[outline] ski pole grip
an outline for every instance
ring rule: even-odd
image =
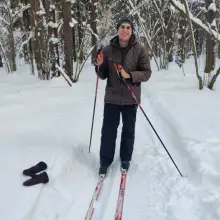
[[[125,80],[124,79],[122,76],[121,72],[120,71],[122,68],[122,66],[118,64],[117,65],[114,61],[113,63],[114,68],[115,67],[117,73],[120,80],[121,81]]]

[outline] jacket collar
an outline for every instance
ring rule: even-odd
[[[121,48],[119,43],[119,39],[118,35],[114,37],[110,40],[110,45],[112,45],[112,46],[122,50],[125,49],[125,50],[129,49],[137,43],[138,43],[135,35],[133,34],[132,34],[129,40],[128,46],[125,48]]]

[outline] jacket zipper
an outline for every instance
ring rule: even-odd
[[[121,64],[123,67],[124,65],[123,66],[125,57],[125,56],[132,47],[130,48],[125,52],[124,53],[121,49],[122,61],[121,59]],[[123,105],[123,85],[120,79],[121,87],[121,105]]]
[[[120,80],[121,86],[121,105],[123,105],[123,85],[121,80],[123,79]],[[123,67],[124,62],[125,54],[125,52],[124,54],[121,50],[122,59],[121,63]]]

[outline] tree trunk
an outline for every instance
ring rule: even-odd
[[[3,63],[1,53],[0,56],[0,67],[3,67]]]
[[[77,62],[77,57],[76,44],[76,37],[75,28],[74,26],[72,30],[73,40],[73,56],[74,62]]]
[[[72,79],[73,73],[73,49],[72,51],[73,45],[72,28],[70,25],[71,21],[72,23],[71,8],[71,2],[69,1],[63,0],[63,15],[64,27],[63,31],[64,41],[64,57],[65,62],[64,64],[64,68],[68,76]]]
[[[40,50],[41,51],[39,40],[38,31],[38,25],[39,19],[37,19],[37,17],[35,13],[40,10],[39,0],[31,0],[31,14],[30,18],[31,22],[30,22],[32,27],[32,31],[34,34],[34,38],[30,45],[30,52],[31,50],[35,59],[36,64],[38,73],[38,77],[41,78],[42,78],[42,71],[41,54]]]
[[[186,48],[185,41],[185,28],[187,24],[187,22],[185,18],[185,16],[181,11],[180,13],[180,17],[178,33],[178,46],[177,57],[177,61],[176,61],[179,66],[181,67],[185,61],[185,46]]]
[[[47,29],[45,26],[46,18],[44,14],[39,13],[37,12],[42,11],[41,6],[46,7],[48,7],[48,0],[43,1],[39,0],[31,0],[32,18],[32,24],[35,36],[34,48],[35,54],[35,60],[37,65],[38,73],[38,77],[41,79],[45,80],[50,78],[50,71],[51,65],[49,57],[49,41],[48,36]],[[39,4],[42,2],[44,5]]]
[[[24,47],[24,54],[26,54],[26,53],[27,50],[27,57],[26,59],[26,55],[25,56],[26,63],[29,60],[31,67],[31,74],[33,75],[35,74],[34,61],[34,49],[33,51],[34,45],[34,41],[33,36],[26,45]],[[27,9],[29,10],[25,10],[23,14],[23,21],[24,29],[29,32],[32,30],[33,30],[34,24],[33,26],[34,22],[32,17],[32,13],[31,9]],[[24,0],[23,3],[28,6],[29,2],[28,0]],[[26,60],[27,58],[28,60]]]
[[[80,0],[77,0],[77,14],[76,12],[77,19],[78,25],[77,23],[78,31],[78,50],[80,53],[78,58],[80,63],[82,63],[83,59],[83,51],[81,50],[83,41],[83,36],[82,23],[81,8],[80,6],[81,2]]]
[[[90,5],[89,3],[89,7],[90,17],[89,22],[93,33],[91,37],[92,37],[91,42],[92,42],[92,46],[96,45],[93,50],[92,53],[92,62],[95,59],[97,50],[97,44],[96,46],[97,40],[96,36],[97,34],[97,21],[96,23],[97,15],[97,11],[96,13],[97,8],[96,5],[98,4],[97,0],[91,0]]]
[[[15,45],[14,38],[13,29],[11,26],[12,30],[11,28],[11,33],[9,34],[10,36],[10,46],[12,57],[11,63],[11,67],[12,71],[16,71],[17,70],[16,61],[16,56]]]
[[[188,5],[188,1],[186,0],[181,0],[183,3],[185,7],[186,12],[188,21],[190,27],[190,31],[192,40],[192,44],[194,56],[195,63],[196,69],[196,73],[199,83],[199,89],[203,89],[203,84],[201,76],[199,74],[198,61],[196,51],[196,46],[194,37],[194,33],[191,20],[190,17],[190,13]]]
[[[206,45],[206,63],[204,72],[207,73],[211,73],[211,71],[213,71],[215,67],[215,47],[216,43],[213,37],[212,36],[207,34]],[[211,0],[207,0],[205,1],[207,10],[206,15],[207,22],[210,24],[211,28],[212,28],[211,24],[215,18],[216,14],[213,10],[208,10],[208,8],[213,1]]]

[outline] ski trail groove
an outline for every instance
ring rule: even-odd
[[[220,196],[220,193],[216,192],[215,185],[220,185],[220,178],[216,169],[212,168],[216,166],[217,160],[215,159],[203,162],[203,154],[205,159],[205,152],[202,154],[198,146],[198,155],[190,150],[190,146],[186,144],[186,138],[182,136],[181,126],[172,117],[169,113],[163,106],[158,97],[148,89],[143,87],[144,92],[143,97],[144,109],[146,109],[150,119],[170,152],[181,172],[184,173],[186,178],[179,178],[175,180],[171,180],[169,184],[173,185],[172,191],[170,196],[167,196],[168,199],[167,204],[167,211],[169,214],[169,220],[184,219],[183,216],[178,216],[178,210],[173,210],[174,205],[176,207],[176,203],[179,199],[179,203],[184,205],[185,197],[195,197],[196,204],[193,206],[203,206],[205,210],[197,215],[195,213],[191,213],[191,219],[199,220],[202,219],[216,219],[220,211],[218,207],[219,205],[218,200]],[[200,145],[205,149],[205,143],[195,140],[194,144]],[[192,212],[191,207],[194,205],[190,204],[185,205],[185,209]],[[195,192],[199,191],[196,198]],[[216,147],[213,151],[217,153]],[[178,184],[174,184],[177,180]],[[211,209],[213,211],[206,211]],[[203,174],[204,171],[205,177]],[[210,158],[212,158],[210,154]]]
[[[180,135],[178,130],[180,126],[175,121],[171,121],[172,117],[163,107],[158,100],[157,96],[155,95],[149,90],[142,86],[143,92],[143,108],[147,108],[147,114],[149,115],[149,119],[152,123],[155,129],[158,133],[165,145],[170,154],[173,158],[176,164],[182,173],[184,177],[188,176],[196,172],[197,168],[198,168],[189,152],[187,152],[186,147],[182,141],[182,137]],[[172,164],[172,166],[176,169],[170,158],[168,158]],[[164,147],[160,144],[162,149]]]

